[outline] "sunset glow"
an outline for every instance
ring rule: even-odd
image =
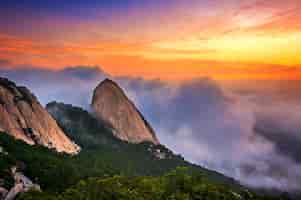
[[[188,79],[193,77],[208,76],[218,79],[301,79],[301,16],[300,12],[301,4],[300,0],[292,0],[284,1],[280,0],[270,1],[259,0],[245,1],[231,0],[225,1],[219,0],[183,1],[177,0],[157,1],[138,1],[134,0],[106,2],[91,1],[84,5],[78,0],[72,4],[57,2],[49,2],[40,7],[35,0],[30,0],[28,4],[23,5],[16,0],[2,4],[0,10],[0,54],[1,66],[11,67],[30,66],[44,68],[61,69],[65,67],[74,65],[97,66],[114,75],[129,76],[141,76],[146,78],[179,79]]]
[[[261,200],[301,200],[301,0],[0,0],[0,199],[32,200],[99,199],[164,200],[168,199]]]

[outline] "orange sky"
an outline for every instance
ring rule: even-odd
[[[6,66],[17,67],[28,65],[39,67],[57,69],[73,65],[99,66],[106,71],[114,75],[141,76],[148,78],[177,79],[188,79],[193,77],[208,76],[219,79],[301,79],[301,2],[297,0],[283,0],[266,1],[262,0],[242,1],[231,0],[193,1],[177,1],[172,6],[139,4],[129,7],[125,12],[117,10],[113,7],[104,19],[103,12],[100,8],[94,8],[92,17],[75,18],[65,13],[36,14],[33,8],[28,11],[21,12],[17,9],[7,12],[2,12],[2,16],[0,32],[0,63],[5,61]]]

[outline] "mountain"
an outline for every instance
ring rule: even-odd
[[[117,138],[114,135],[111,128],[107,126],[104,122],[98,120],[95,116],[81,108],[71,105],[56,102],[52,102],[47,104],[46,108],[56,120],[66,134],[82,147],[82,151],[78,156],[89,160],[89,166],[86,167],[91,171],[98,168],[91,163],[95,163],[97,165],[102,162],[109,166],[115,173],[130,176],[141,176],[145,175],[150,176],[154,176],[162,175],[178,167],[187,167],[191,170],[201,172],[211,181],[238,186],[239,184],[233,179],[218,173],[187,162],[181,155],[177,155],[162,144],[154,144],[148,141],[136,144],[127,142]],[[82,166],[85,162],[81,161]],[[99,166],[97,167],[101,168],[104,166]]]
[[[81,108],[61,103],[54,102],[47,104],[45,111],[53,121],[56,120],[56,126],[70,138],[82,147],[81,151],[75,155],[71,155],[50,150],[49,146],[38,143],[33,143],[39,145],[28,145],[25,140],[15,140],[12,135],[0,132],[0,200],[6,199],[11,190],[17,200],[65,200],[70,199],[74,200],[87,199],[93,200],[100,199],[129,199],[133,200],[150,199],[164,200],[169,199],[209,199],[238,200],[288,200],[284,198],[276,198],[258,195],[251,190],[242,186],[235,180],[217,172],[190,163],[184,160],[182,156],[176,154],[161,144],[152,141],[130,142],[116,137],[116,130],[102,118],[97,117]],[[5,86],[1,86],[1,89],[12,96],[17,94],[5,90],[21,90],[11,82],[5,79]],[[28,106],[29,101],[35,101],[22,93],[17,97],[23,100],[15,106]],[[27,189],[14,192],[16,188],[23,188],[24,184],[19,184],[22,176],[29,191],[24,193]],[[36,125],[41,124],[42,117],[36,117]],[[1,96],[6,107],[8,101]],[[32,112],[36,109],[34,105],[32,111],[24,110],[18,111]],[[30,117],[35,114],[27,114],[26,117]],[[109,100],[106,106],[111,106]],[[37,100],[31,104],[38,104]],[[12,117],[8,115],[4,117]]]
[[[120,140],[114,136],[110,127],[96,118],[87,111],[79,107],[72,106],[74,105],[55,102],[51,102],[46,105],[47,110],[57,122],[67,135],[71,138],[84,149],[97,148],[107,146],[111,147],[110,145],[115,146],[113,145],[120,142]]]
[[[17,200],[71,200],[89,199],[93,200],[100,199],[129,199],[133,200],[150,199],[164,200],[169,199],[205,199],[242,200],[286,200],[286,199],[261,196],[242,186],[232,179],[216,172],[192,164],[186,161],[180,156],[173,153],[161,144],[155,145],[150,142],[135,144],[117,139],[106,125],[101,123],[88,112],[80,108],[60,103],[52,102],[46,107],[69,137],[82,146],[82,150],[75,156],[59,154],[41,146],[29,146],[19,140],[14,140],[6,134],[0,134],[0,146],[2,150],[0,154],[0,179],[4,177],[4,188],[8,189],[14,186],[13,180],[8,172],[11,166],[15,166],[31,180],[40,185],[42,192],[32,191],[18,195]]]
[[[99,120],[104,121],[114,129],[113,134],[120,139],[132,143],[139,143],[147,141],[151,142],[155,144],[159,144],[159,142],[154,131],[150,125],[136,107],[132,101],[128,98],[124,92],[118,85],[118,84],[111,80],[105,79],[95,88],[91,104],[96,116]]]
[[[0,78],[0,130],[6,132],[15,138],[20,139],[31,145],[37,144],[52,148],[59,152],[64,152],[73,154],[79,152],[79,147],[69,139],[59,127],[56,122],[51,116],[43,107],[32,93],[25,87],[21,87],[5,78]]]

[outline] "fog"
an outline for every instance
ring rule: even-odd
[[[146,80],[141,78],[121,77],[112,77],[96,67],[89,67],[79,66],[58,71],[42,70],[31,67],[12,70],[12,69],[0,70],[0,76],[5,76],[15,81],[20,85],[25,85],[35,93],[43,105],[54,100],[79,106],[88,110],[93,90],[100,81],[107,77],[117,81],[142,112],[155,130],[161,143],[169,147],[175,152],[183,155],[185,159],[200,165],[219,171],[240,181],[244,184],[256,187],[262,187],[286,190],[297,190],[301,184],[301,137],[300,133],[301,105],[291,97],[286,95],[284,99],[285,87],[279,92],[272,92],[274,87],[263,89],[258,86],[251,89],[247,87],[236,88],[232,87],[224,87],[223,83],[217,82],[208,78],[200,78],[178,83],[173,83],[156,80]]]

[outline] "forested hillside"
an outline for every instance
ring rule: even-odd
[[[46,107],[69,137],[83,148],[78,155],[69,155],[50,150],[41,146],[31,146],[21,141],[14,139],[6,134],[0,133],[0,144],[1,148],[0,161],[0,174],[3,179],[3,186],[10,189],[14,184],[10,172],[11,167],[15,166],[32,180],[40,185],[43,192],[30,192],[20,195],[18,199],[26,200],[61,199],[88,199],[92,200],[102,199],[206,199],[269,199],[266,197],[260,197],[242,187],[232,179],[220,174],[186,162],[181,156],[175,155],[164,146],[150,143],[134,144],[127,143],[113,137],[108,126],[96,120],[93,116],[83,109],[64,104],[52,103]]]

